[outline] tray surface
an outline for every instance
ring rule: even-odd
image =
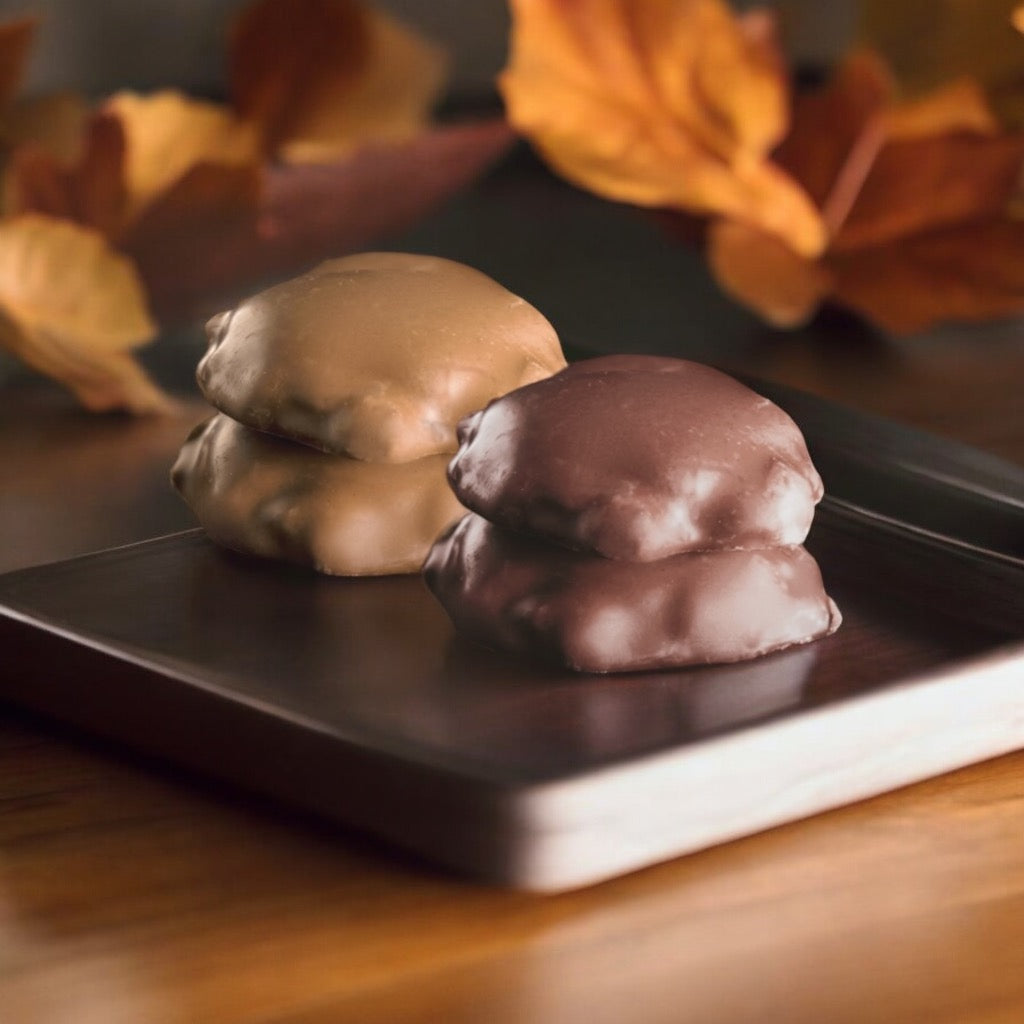
[[[798,394],[779,396],[803,429],[829,486],[808,541],[845,621],[833,637],[742,664],[627,675],[582,676],[486,651],[458,636],[419,578],[333,579],[225,552],[196,530],[0,575],[0,697],[389,838],[448,864],[510,884],[548,890],[578,885],[796,818],[1024,746],[1024,474],[1019,468]]]
[[[996,603],[1006,612],[1006,593],[1024,594],[1019,567],[982,565],[942,546],[891,537],[868,520],[825,506],[809,543],[846,620],[834,637],[744,664],[632,675],[580,676],[486,652],[455,635],[443,612],[416,577],[349,580],[324,578],[223,552],[196,530],[0,577],[0,643],[21,653],[18,670],[0,680],[0,695],[376,831],[458,866],[527,887],[556,888],[592,880],[583,867],[563,877],[562,856],[548,848],[537,861],[533,847],[564,830],[541,801],[552,785],[584,783],[586,807],[565,810],[567,822],[615,821],[622,800],[654,819],[687,814],[686,804],[644,807],[644,786],[669,784],[679,752],[710,750],[717,739],[735,741],[718,756],[724,778],[743,760],[743,742],[821,712],[854,713],[864,700],[921,686],[954,686],[991,661],[1022,667],[1020,599],[996,626],[988,618]],[[671,847],[593,869],[595,879],[672,853]],[[993,690],[987,713],[1004,717],[1008,698],[1024,708],[1024,680],[1017,691]],[[993,736],[979,756],[995,754],[1024,742],[1023,734]],[[916,739],[901,754],[907,781],[933,769],[913,766]],[[626,793],[615,769],[624,767],[647,775]],[[353,807],[343,791],[355,783],[367,791],[364,803]],[[984,710],[989,699],[981,682],[972,702]],[[808,771],[820,771],[819,754],[804,758]]]
[[[918,673],[991,650],[1014,635],[981,622],[977,602],[945,611],[899,601],[900,591],[880,596],[831,569],[830,558],[842,559],[842,540],[829,532],[830,550],[821,556],[826,527],[819,525],[814,542],[829,588],[843,610],[844,624],[835,637],[736,665],[610,676],[580,675],[486,651],[456,635],[445,614],[416,576],[337,580],[250,559],[217,548],[198,529],[0,578],[0,602],[44,625],[199,686],[364,744],[492,782],[517,785],[549,780],[740,728],[770,716],[789,714],[874,691]]]

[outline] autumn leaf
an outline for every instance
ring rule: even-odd
[[[90,119],[85,100],[68,92],[16,101],[36,25],[31,18],[0,24],[0,137],[8,162],[3,181],[4,216],[0,221],[0,346],[33,368],[68,387],[89,410],[122,409],[136,413],[165,412],[173,405],[134,359],[130,350],[148,341],[157,331],[147,309],[144,289],[130,260],[111,248],[103,235],[88,225],[108,228],[119,214],[124,198],[121,188],[124,148],[120,133],[102,118]],[[36,206],[56,216],[10,211]]]
[[[116,236],[124,221],[128,197],[125,163],[126,140],[121,120],[110,114],[98,113],[83,121],[75,157],[69,161],[41,142],[25,142],[12,153],[5,175],[5,208],[13,214],[30,212],[68,220],[97,230],[109,237]]]
[[[782,61],[763,14],[747,19],[736,18],[722,0],[593,0],[587,4],[562,0],[514,0],[510,60],[499,81],[511,123],[532,141],[546,161],[568,180],[608,198],[649,207],[665,207],[742,219],[786,240],[798,253],[815,256],[824,246],[825,234],[820,217],[803,188],[767,157],[788,128],[788,88]]]
[[[227,195],[216,198],[224,180],[212,181],[199,169],[149,210],[123,241],[139,267],[155,309],[166,322],[211,315],[262,283],[288,275],[323,258],[359,249],[407,227],[443,200],[458,192],[509,150],[515,138],[503,118],[431,129],[403,142],[364,146],[347,158],[328,165],[271,164],[261,170],[257,199],[249,206],[253,182],[245,168],[236,169],[236,182]],[[206,189],[207,215],[202,212],[193,189]]]
[[[977,81],[968,77],[960,77],[945,83],[925,95],[909,100],[905,100],[885,111],[886,127],[892,137],[904,139],[934,135],[944,132],[963,131],[994,135],[999,133],[1002,125],[992,109],[985,91]]]
[[[296,103],[307,97],[313,103],[349,88],[364,68],[368,50],[369,20],[363,5],[355,0],[296,0],[289,4],[274,0],[260,0],[245,7],[230,29],[228,56],[228,76],[232,105],[241,117],[260,126],[263,152],[272,153],[292,132]]]
[[[251,165],[258,161],[257,135],[253,126],[242,121],[225,106],[188,97],[176,90],[168,89],[145,96],[129,92],[118,93],[105,102],[102,111],[121,120],[126,140],[126,160],[127,206],[124,220],[129,221],[198,164],[205,163],[228,166]]]
[[[30,155],[25,162],[32,170],[40,163],[45,180],[41,182],[30,181],[32,191],[52,198],[55,183],[50,172],[52,166],[68,165],[79,159],[89,106],[83,97],[67,90],[24,98],[17,96],[27,64],[36,29],[35,18],[24,18],[0,24],[0,147],[8,164],[27,151]],[[3,179],[2,212],[19,212],[21,187],[27,183],[13,179],[9,168],[5,168]]]
[[[234,180],[234,168],[257,165],[256,134],[252,127],[242,123],[225,107],[189,98],[174,90],[165,90],[146,96],[120,92],[104,103],[85,123],[77,159],[69,164],[39,144],[25,144],[12,153],[5,186],[9,210],[13,213],[31,212],[65,218],[100,231],[116,242],[150,206],[175,188],[199,164],[221,169],[227,184]]]
[[[0,345],[31,366],[68,387],[91,410],[124,409],[138,413],[168,410],[170,400],[154,385],[129,352],[150,339],[156,328],[148,313],[142,286],[130,261],[113,250],[97,232],[60,220],[34,215],[25,215],[0,222]]]
[[[6,108],[12,101],[21,85],[34,39],[37,20],[29,16],[10,20],[0,24],[0,110]]]
[[[1013,19],[1020,0],[898,0],[859,0],[856,32],[859,44],[877,51],[892,68],[902,94],[911,97],[936,88],[953,79],[966,77],[975,81],[986,91],[1001,122],[1016,127],[1024,126],[1024,84],[1020,36],[1014,31]]]
[[[892,102],[895,86],[886,65],[870,51],[857,51],[842,62],[828,88],[800,93],[794,100],[790,129],[774,153],[774,159],[802,184],[826,220],[830,234],[842,222],[883,140],[882,115]]]
[[[69,163],[78,158],[83,126],[87,117],[88,105],[82,97],[67,91],[19,99],[17,94],[26,68],[37,25],[32,17],[0,23],[0,153],[6,162],[22,147],[26,145]],[[9,185],[10,175],[4,175],[3,212],[9,212],[12,206]]]
[[[710,226],[707,236],[707,248],[710,267],[721,288],[727,293],[758,312],[769,324],[781,328],[789,328],[805,322],[835,287],[834,278],[821,261],[801,256],[777,236],[740,221],[719,219]]]
[[[90,105],[81,94],[66,90],[43,94],[16,99],[4,112],[0,124],[0,134],[5,150],[10,152],[25,144],[34,144],[68,165],[80,156],[83,131],[90,113]]]
[[[895,81],[880,58],[869,51],[856,51],[845,59],[828,88],[797,98],[791,131],[774,155],[777,161],[802,183],[820,207],[830,234],[830,248],[862,244],[982,214],[998,214],[1005,204],[1007,190],[1019,166],[1019,139],[1002,133],[980,89],[972,81],[960,79],[913,101],[897,102]]]
[[[954,133],[904,140],[892,137],[881,149],[850,212],[834,238],[831,251],[844,251],[875,245],[940,228],[997,219],[1004,216],[1018,181],[1024,152],[1024,136],[1016,134],[991,137],[965,133]]]
[[[795,104],[793,130],[775,154],[780,164],[802,183],[818,204],[830,234],[827,250],[815,259],[778,249],[780,240],[749,223],[719,222],[709,232],[709,261],[722,288],[778,326],[794,326],[808,320],[824,299],[852,308],[887,329],[902,333],[947,320],[993,318],[1024,309],[1024,276],[996,266],[1024,266],[1024,230],[1009,214],[1024,160],[1024,134],[1003,132],[975,83],[961,79],[914,101],[896,102],[894,81],[878,58],[862,52],[851,55],[827,89],[801,98]]]
[[[67,219],[99,230],[128,252],[151,252],[160,247],[159,231],[169,231],[177,253],[190,235],[197,250],[223,229],[229,237],[239,237],[252,229],[241,225],[258,219],[263,164],[280,160],[334,164],[366,145],[401,141],[419,134],[442,81],[444,61],[441,53],[390,18],[352,0],[261,0],[244,10],[234,33],[231,52],[233,107],[195,100],[173,89],[146,95],[122,92],[105,101],[80,127],[78,147],[60,152],[36,137],[16,148],[8,164],[4,188],[8,213],[32,212]]]
[[[130,349],[155,333],[146,302],[167,322],[183,322],[319,259],[362,246],[402,229],[477,176],[509,149],[515,137],[504,119],[437,128],[427,122],[443,82],[446,60],[443,53],[389,16],[354,0],[258,0],[243,10],[230,45],[231,103],[209,103],[170,89],[144,95],[122,91],[94,107],[67,97],[12,104],[7,111],[7,154],[0,262],[8,278],[0,293],[3,345],[30,365],[66,383],[90,408],[159,409],[166,401],[131,357]],[[30,35],[0,31],[0,60],[9,52],[13,93]],[[116,297],[133,329],[125,334],[108,301]]]
[[[250,261],[260,245],[260,209],[263,204],[266,173],[262,166],[246,165],[231,167],[199,163],[148,206],[121,239],[121,248],[136,262],[152,302],[163,320],[180,322],[189,317],[203,318],[210,310],[204,306],[192,307],[195,296],[218,296],[209,300],[210,308],[221,305],[220,296],[227,282],[252,285]]]
[[[240,116],[259,127],[264,152],[291,162],[331,162],[364,143],[403,140],[423,129],[444,82],[447,63],[443,50],[424,40],[390,16],[353,0],[260,0],[245,9],[233,28],[229,53],[229,75],[233,105]]]
[[[1018,314],[1024,309],[1024,223],[1003,218],[955,226],[939,231],[912,235],[884,245],[835,254],[828,261],[835,299],[896,333],[909,333],[943,321],[975,322]]]

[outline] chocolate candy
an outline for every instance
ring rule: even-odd
[[[454,491],[472,512],[433,545],[423,568],[427,582],[459,629],[487,646],[556,661],[583,672],[617,672],[741,661],[827,635],[841,624],[840,612],[825,592],[816,562],[802,546],[823,488],[798,428],[782,410],[733,379],[706,366],[672,358],[611,356],[586,361],[494,401],[459,424],[460,447],[448,469]]]
[[[398,253],[366,253],[328,261],[304,275],[271,288],[208,323],[209,347],[196,372],[201,391],[213,405],[242,423],[329,451],[377,462],[401,462],[455,450],[457,421],[496,396],[560,370],[565,364],[554,329],[537,310],[477,270],[444,259]]]
[[[334,456],[250,429],[219,413],[195,429],[185,443],[172,470],[172,480],[212,539],[234,550],[311,566],[325,574],[358,575],[417,572],[434,538],[464,512],[445,481],[446,455],[435,455],[399,465],[362,462],[345,456]]]
[[[784,411],[732,378],[707,366],[683,360],[645,356],[610,356],[580,362],[553,376],[504,396],[463,421],[458,431],[461,447],[449,466],[449,480],[463,504],[485,517],[513,529],[546,537],[560,544],[618,559],[648,561],[684,552],[735,548],[752,549],[799,544],[805,539],[823,489],[798,428]]]
[[[556,661],[585,672],[616,672],[715,662],[736,662],[814,639],[835,631],[841,619],[837,608],[824,591],[817,563],[800,545],[753,551],[733,550],[679,555],[649,562],[623,562],[577,552],[500,528],[470,513],[434,545],[423,568],[427,582],[460,630],[487,646]]]

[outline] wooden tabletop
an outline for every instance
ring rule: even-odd
[[[293,1024],[463,1021],[532,1024],[575,1022],[1015,1022],[1024,1019],[1024,753],[1004,757],[855,805],[578,891],[552,896],[526,895],[467,882],[341,829],[329,827],[5,707],[0,709],[0,1021],[16,1024]],[[1024,329],[1019,325],[946,332],[897,342],[836,321],[787,337],[766,333],[714,294],[696,259],[631,212],[602,206],[520,167],[507,170],[394,245],[438,252],[478,264],[535,302],[573,344],[661,351],[712,358],[955,438],[1024,464]],[[172,418],[140,421],[81,414],[57,388],[18,374],[0,386],[0,570],[11,569],[189,527],[194,522],[167,485],[167,469],[188,427],[205,413],[188,380],[201,339],[162,340],[151,355],[156,373],[183,394],[182,410]]]

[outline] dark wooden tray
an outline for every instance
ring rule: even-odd
[[[447,864],[508,884],[547,891],[576,886],[858,799],[1024,745],[1024,569],[1018,561],[938,541],[827,500],[815,525],[810,544],[846,617],[841,631],[827,640],[738,666],[607,677],[579,677],[489,653],[457,637],[418,577],[330,580],[217,550],[198,530],[0,576],[0,697],[391,839]]]
[[[791,820],[1024,746],[1024,469],[776,385],[753,382],[798,420],[829,488],[808,542],[846,619],[835,637],[742,665],[606,677],[577,676],[484,651],[456,636],[418,577],[347,580],[326,578],[222,552],[195,530],[0,576],[0,697],[145,751],[393,840],[448,865],[500,882],[544,891],[576,886]]]

